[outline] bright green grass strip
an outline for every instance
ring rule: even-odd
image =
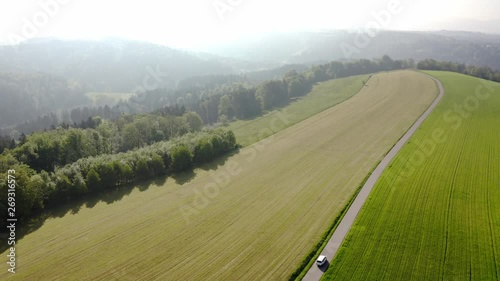
[[[500,280],[500,84],[459,74],[443,72],[427,72],[442,81],[445,88],[445,95],[440,103],[391,164],[379,180],[323,279],[328,280]]]
[[[228,128],[235,133],[238,143],[243,146],[247,146],[263,139],[273,134],[319,113],[350,98],[360,91],[364,84],[369,79],[369,75],[362,75],[345,78],[330,80],[316,85],[310,93],[298,100],[279,110],[272,111],[265,115],[251,120],[240,120],[230,123]]]

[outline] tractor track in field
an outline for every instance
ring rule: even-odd
[[[438,96],[428,108],[417,120],[412,126],[391,149],[373,171],[360,190],[352,204],[347,211],[326,245],[320,254],[326,256],[328,260],[327,264],[320,268],[314,263],[309,269],[307,273],[302,280],[305,281],[315,281],[319,280],[328,267],[330,261],[332,261],[346,236],[353,224],[355,219],[360,211],[374,186],[384,171],[401,149],[408,141],[411,137],[432,112],[441,100],[444,95],[444,88],[441,82],[437,79],[429,75],[425,74],[425,75],[433,80],[437,85],[439,92]]]

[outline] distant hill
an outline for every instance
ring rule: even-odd
[[[355,41],[360,34],[346,31],[326,31],[320,32],[271,33],[256,37],[250,38],[245,41],[230,45],[210,47],[205,51],[252,61],[272,61],[282,63],[318,63],[336,60],[362,58],[376,58],[386,54],[395,59],[403,59],[412,58],[416,60],[431,58],[442,61],[451,61],[480,66],[489,66],[495,69],[500,69],[500,35],[493,35],[480,33],[451,31],[427,32],[380,31],[375,37],[371,38],[365,48],[356,46]],[[346,56],[345,47],[357,50],[350,56]]]
[[[84,94],[91,92],[95,94],[109,92],[126,93],[164,88],[194,88],[198,87],[213,88],[229,83],[238,82],[260,83],[264,80],[279,78],[292,69],[303,72],[308,66],[295,64],[280,66],[276,63],[251,62],[210,54],[172,49],[168,47],[144,42],[115,39],[100,41],[68,41],[53,39],[34,39],[16,46],[0,46],[0,120],[0,129],[34,120],[48,114],[57,114],[62,110],[70,110],[75,107],[92,106],[92,101]],[[40,121],[47,127],[52,124],[49,119]]]
[[[476,32],[483,32],[493,34],[500,34],[500,19],[485,20],[463,19],[456,19],[454,20],[441,22],[436,24],[442,27],[442,29],[455,30],[464,30]]]
[[[480,66],[488,66],[494,69],[500,69],[500,35],[493,35],[471,32],[446,31],[432,32],[416,32],[382,31],[370,39],[366,47],[356,46],[355,41],[359,34],[345,31],[325,31],[318,32],[270,33],[235,43],[222,46],[214,46],[204,49],[204,53],[173,49],[168,47],[145,42],[114,39],[98,41],[43,39],[31,39],[17,46],[0,46],[0,73],[16,72],[31,73],[41,72],[78,81],[86,91],[99,92],[129,92],[143,88],[174,87],[181,81],[195,76],[239,74],[243,72],[253,72],[256,79],[270,79],[268,71],[287,64],[297,64],[306,65],[326,63],[330,61],[366,58],[371,59],[388,55],[395,59],[413,58],[417,61],[430,58],[440,61],[451,61]],[[355,52],[346,55],[346,47]]]
[[[87,90],[98,92],[129,92],[139,87],[166,87],[173,86],[181,79],[192,76],[214,74],[233,74],[248,70],[259,70],[263,66],[243,61],[212,55],[195,53],[173,49],[163,46],[144,42],[115,39],[100,41],[67,41],[52,39],[33,39],[14,47],[10,46],[0,46],[0,73],[13,72],[22,72],[26,73],[41,72],[76,80],[82,83]]]

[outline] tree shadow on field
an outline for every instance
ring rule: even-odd
[[[163,187],[170,176],[164,175],[152,179],[126,184],[121,186],[108,188],[104,190],[83,195],[79,197],[54,199],[66,202],[65,203],[54,205],[46,205],[44,209],[37,213],[33,213],[30,218],[23,218],[19,219],[16,225],[16,241],[20,240],[25,236],[37,230],[42,227],[47,219],[62,218],[69,214],[78,214],[82,207],[93,209],[99,202],[103,202],[107,204],[112,204],[122,200],[126,196],[130,195],[133,190],[137,188],[141,193],[147,190],[153,185]],[[208,163],[197,167],[206,171],[216,170],[225,164],[229,158],[239,153],[239,149],[221,156]],[[197,175],[194,169],[182,173],[170,175],[178,185],[183,185],[194,179]],[[7,243],[0,243],[0,252],[4,252],[10,247]],[[0,232],[0,238],[6,240],[8,233],[3,228]]]
[[[90,193],[77,198],[67,198],[67,202],[57,206],[47,205],[43,211],[33,214],[31,218],[25,219],[23,218],[19,219],[16,225],[16,241],[20,240],[25,236],[39,229],[48,219],[61,218],[69,214],[76,214],[84,207],[91,209],[96,206],[99,202],[103,202],[107,204],[112,204],[121,200],[126,196],[128,196],[136,187],[140,192],[145,191],[153,184],[159,186],[161,186],[165,184],[168,177],[164,175],[147,181],[127,184],[121,186],[109,188],[99,192]],[[7,243],[0,243],[0,252],[3,252],[10,247]],[[0,237],[6,237],[7,233],[0,233]]]
[[[152,183],[157,186],[164,186],[166,183],[168,179],[168,176],[161,176],[163,177],[158,177],[152,180]],[[151,181],[150,182],[151,184]]]
[[[220,156],[208,163],[198,165],[193,169],[184,172],[171,175],[174,180],[175,180],[176,184],[183,185],[188,183],[197,177],[196,168],[200,169],[204,171],[214,171],[218,169],[224,165],[230,157],[234,156],[240,152],[239,148],[235,149],[235,150]]]
[[[167,181],[168,177],[167,175],[163,175],[152,179],[145,180],[141,182],[136,183],[135,187],[137,187],[140,192],[143,192],[149,189],[152,185],[161,186],[165,185],[166,181]]]
[[[221,156],[208,163],[200,165],[198,168],[205,171],[214,171],[226,164],[228,159],[240,153],[240,149],[238,148],[234,150]]]
[[[176,173],[172,175],[172,177],[178,185],[183,185],[190,182],[192,180],[196,177],[196,174],[194,170],[192,169],[189,170],[181,173]]]
[[[103,202],[107,203],[108,205],[119,201],[123,199],[124,197],[129,195],[135,188],[140,186],[140,182],[136,184],[128,184],[124,186],[115,187],[107,190],[105,192],[101,192],[99,197],[97,203],[102,201]]]

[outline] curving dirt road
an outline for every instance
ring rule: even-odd
[[[418,128],[434,109],[443,97],[444,93],[444,89],[442,83],[434,77],[426,75],[435,81],[439,89],[439,95],[429,107],[413,125],[394,146],[378,165],[367,180],[338,226],[321,254],[327,257],[329,262],[332,260],[352,225],[355,219],[375,184],[378,180],[385,169]],[[328,262],[327,264],[320,268],[314,263],[302,280],[307,281],[319,281],[329,264]]]

